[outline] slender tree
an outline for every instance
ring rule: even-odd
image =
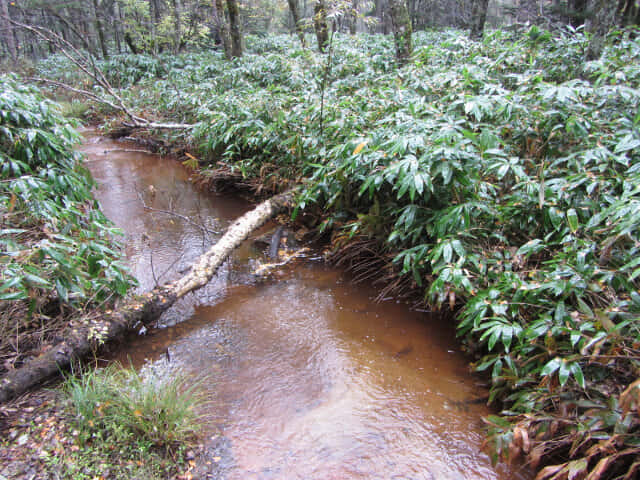
[[[389,0],[389,10],[395,42],[396,50],[396,58],[401,63],[406,63],[412,52],[412,27],[407,7],[405,0]]]
[[[237,0],[227,0],[227,4],[229,19],[231,43],[231,57],[241,57],[243,53],[242,35],[239,10]]]
[[[328,31],[329,32],[327,20],[327,12],[326,5],[324,0],[316,0],[314,7],[314,26],[319,50],[324,53],[327,49],[329,41]]]
[[[10,19],[7,0],[0,0],[0,26],[2,29],[2,37],[7,47],[12,62],[16,62],[17,58],[17,48],[13,31]]]
[[[359,7],[359,0],[351,0],[351,5],[347,17],[348,15],[349,30],[351,35],[355,35],[357,32],[357,22]]]
[[[621,23],[624,25],[640,25],[640,3],[635,0],[620,0],[619,10]]]
[[[618,21],[618,3],[611,0],[591,0],[588,6],[588,10],[589,16],[585,24],[586,30],[591,34],[586,53],[587,60],[595,60],[601,57],[607,34]]]
[[[181,20],[182,10],[182,6],[180,0],[172,0],[173,7],[174,13],[174,25],[175,29],[174,36],[174,50],[176,53],[180,51],[183,39],[182,38],[182,24]]]
[[[570,24],[575,28],[579,27],[585,23],[586,14],[587,10],[587,0],[568,0],[567,5]]]
[[[478,40],[481,40],[483,36],[484,28],[486,22],[487,12],[489,0],[474,0],[473,4],[472,13],[472,20],[470,34],[470,38]]]
[[[216,21],[215,21],[225,54],[225,58],[230,59],[232,58],[231,49],[231,41],[229,29],[228,24],[225,13],[225,6],[223,0],[215,0],[216,10]]]
[[[155,54],[158,50],[157,27],[161,21],[161,15],[160,8],[158,0],[149,0],[150,14],[150,19],[149,23],[150,27],[151,47],[152,52]]]
[[[295,25],[295,29],[303,47],[306,47],[306,42],[304,34],[303,26],[301,22],[299,8],[298,4],[298,0],[288,0],[289,8]]]
[[[102,19],[103,11],[102,12],[103,2],[100,0],[93,0],[94,19],[95,27],[97,35],[103,58],[107,59],[109,55],[107,46],[105,38],[105,33],[103,27]]]

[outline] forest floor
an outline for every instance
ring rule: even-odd
[[[49,475],[43,475],[48,469],[47,460],[50,456],[50,452],[62,451],[73,446],[73,438],[63,418],[63,413],[54,391],[43,388],[20,397],[0,407],[0,480],[14,479],[19,480],[28,480],[38,478],[45,478]]]
[[[175,462],[170,458],[139,452],[139,458],[135,459],[128,455],[119,455],[116,445],[108,442],[104,445],[100,438],[93,442],[82,442],[73,421],[68,402],[56,388],[54,383],[45,387],[39,388],[0,406],[0,480],[66,479],[98,479],[119,478],[136,479],[163,478],[175,480],[189,480],[215,478],[211,472],[216,470],[215,460],[220,458],[218,452],[204,452],[202,445],[187,451],[181,461]]]

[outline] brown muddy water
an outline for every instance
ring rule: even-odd
[[[139,367],[150,375],[172,375],[179,372],[196,380],[208,403],[203,415],[204,444],[209,455],[200,470],[203,477],[234,480],[423,479],[525,479],[531,476],[521,469],[500,465],[494,468],[480,448],[484,438],[481,418],[491,412],[476,400],[488,395],[471,374],[451,328],[436,317],[409,310],[405,305],[392,302],[377,304],[370,299],[376,294],[368,285],[352,285],[344,272],[328,267],[312,256],[280,268],[271,279],[258,281],[250,274],[256,263],[267,261],[265,253],[254,248],[250,241],[233,255],[207,287],[183,300],[160,319],[158,327],[129,340],[112,358]],[[217,233],[251,206],[242,200],[200,192],[190,184],[188,172],[177,162],[133,150],[141,148],[88,134],[83,149],[88,155],[87,164],[100,186],[95,193],[104,211],[124,232],[128,260],[142,290],[175,277],[216,240]],[[194,224],[166,212],[172,212],[192,219]]]

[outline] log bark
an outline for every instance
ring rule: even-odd
[[[180,298],[206,285],[226,258],[255,230],[290,204],[296,191],[291,190],[264,201],[235,221],[217,243],[201,256],[186,275],[174,282],[166,283],[143,295],[132,298],[114,312],[107,311],[101,320],[88,324],[71,324],[63,335],[64,341],[15,370],[11,371],[0,380],[0,403],[4,403],[53,376],[58,374],[76,360],[88,355],[104,342],[116,339],[140,323],[147,324],[157,318]]]

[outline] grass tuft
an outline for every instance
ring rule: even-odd
[[[132,438],[145,442],[154,447],[163,449],[167,454],[173,454],[182,446],[190,443],[195,440],[198,428],[198,415],[196,410],[201,400],[194,390],[197,385],[188,385],[186,379],[181,377],[167,379],[150,376],[144,377],[132,367],[123,368],[118,364],[113,364],[105,368],[86,371],[83,375],[70,377],[66,380],[63,389],[69,400],[74,413],[74,420],[81,437],[88,441],[100,430],[102,438],[110,438],[116,441],[127,441]]]

